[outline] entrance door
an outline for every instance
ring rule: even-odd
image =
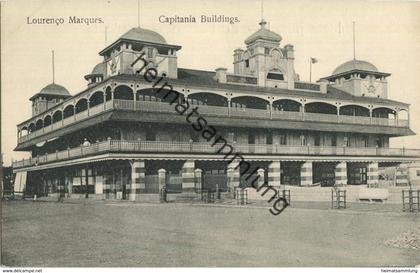
[[[228,178],[226,173],[219,173],[215,174],[209,173],[205,173],[207,174],[203,174],[202,185],[202,189],[205,190],[215,191],[217,186],[218,187],[220,191],[227,191],[227,184]]]

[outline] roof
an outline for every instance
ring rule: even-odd
[[[114,42],[106,47],[106,48],[99,52],[99,55],[105,55],[109,50],[113,48],[119,44],[124,41],[136,44],[147,45],[158,47],[169,48],[173,48],[177,50],[181,49],[181,46],[168,44],[164,37],[157,32],[139,27],[134,27],[125,33]]]
[[[136,27],[131,29],[120,37],[120,39],[124,39],[141,41],[160,44],[167,44],[167,43],[163,36],[158,33],[154,31],[138,27]]]
[[[41,91],[30,98],[30,100],[32,100],[36,98],[37,96],[42,95],[46,95],[64,97],[69,97],[71,96],[68,90],[64,87],[60,85],[55,83],[52,83],[48,85],[41,89]]]
[[[105,75],[106,69],[106,63],[102,62],[95,65],[95,66],[90,74],[85,75],[84,77],[87,81],[89,77],[100,75]]]
[[[371,72],[379,72],[376,66],[375,66],[369,62],[366,61],[353,59],[353,60],[348,61],[340,65],[333,71],[332,75],[335,75],[344,73],[349,72],[355,70],[359,70]]]
[[[354,96],[344,91],[329,85],[327,88],[327,93],[325,93],[310,91],[292,90],[272,87],[263,87],[255,85],[248,85],[221,83],[215,80],[216,73],[212,71],[208,71],[180,68],[178,68],[178,79],[168,79],[169,83],[172,83],[181,85],[201,87],[243,91],[249,92],[250,96],[263,92],[268,94],[277,95],[281,94],[286,95],[298,95],[303,97],[318,98],[335,99],[352,101],[362,103],[370,102],[395,104],[407,106],[408,104],[383,98],[369,97],[362,97]],[[144,80],[144,78],[137,75],[125,74],[122,74],[111,77],[117,79],[138,80]]]
[[[106,64],[103,62],[99,63],[93,68],[93,69],[91,73],[93,75],[101,75],[105,74],[106,68]]]
[[[280,42],[282,39],[282,37],[278,34],[270,30],[266,28],[265,29],[266,21],[262,20],[259,24],[260,24],[261,28],[245,40],[245,44],[249,44],[259,39],[271,41],[276,42]]]

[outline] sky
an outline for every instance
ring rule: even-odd
[[[97,53],[137,24],[140,17],[140,26],[158,32],[171,44],[181,45],[182,49],[178,53],[178,67],[213,71],[219,67],[227,67],[229,73],[233,71],[233,50],[239,47],[245,48],[244,40],[258,29],[262,14],[270,29],[282,36],[281,46],[292,44],[295,49],[295,69],[301,80],[309,80],[309,57],[317,58],[319,62],[313,65],[312,79],[318,79],[331,74],[337,66],[353,58],[352,22],[356,21],[356,58],[373,63],[381,71],[393,74],[388,79],[388,98],[410,104],[411,129],[415,132],[420,132],[420,19],[420,2],[414,1],[298,1],[264,0],[262,13],[260,0],[245,0],[232,1],[226,0],[141,0],[139,13],[137,0],[50,0],[16,0],[2,2],[1,17],[1,151],[4,155],[5,165],[9,165],[11,161],[29,157],[27,152],[14,152],[17,142],[17,124],[31,117],[31,105],[29,98],[52,81],[51,49],[55,51],[55,82],[66,87],[73,95],[85,89],[87,84],[84,78],[101,59]],[[199,22],[201,15],[221,15],[238,18],[239,22],[233,24],[225,23],[161,23],[158,18],[163,15],[167,17],[182,16],[195,16]],[[392,138],[391,147],[420,148],[420,136]],[[104,23],[90,24],[68,24],[68,16],[88,18],[101,18]],[[65,24],[27,24],[36,18],[64,18]]]

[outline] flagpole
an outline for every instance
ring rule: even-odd
[[[310,63],[310,73],[309,82],[311,82],[312,68],[312,58],[309,59]]]

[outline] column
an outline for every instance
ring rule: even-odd
[[[312,185],[313,182],[312,177],[312,161],[306,161],[302,164],[301,169],[301,186],[305,186]]]
[[[228,165],[227,171],[228,179],[228,187],[231,192],[233,192],[236,187],[239,187],[240,183],[240,168],[237,161],[234,161]]]
[[[195,166],[195,162],[192,160],[187,160],[184,164],[182,168],[182,192],[195,192],[195,172],[194,174]]]
[[[268,185],[271,186],[276,187],[280,187],[281,183],[280,179],[281,175],[281,165],[280,161],[273,161],[269,164],[268,169]]]
[[[367,182],[368,186],[371,185],[377,184],[379,179],[378,170],[378,162],[372,162],[367,165]]]
[[[68,191],[68,196],[69,198],[72,194],[73,178],[70,174],[67,178],[66,176],[67,181]]]
[[[263,187],[265,181],[264,177],[265,179],[265,170],[261,168],[257,170],[258,180],[258,188],[259,190],[262,186]]]
[[[139,195],[140,193],[144,193],[145,189],[145,161],[143,160],[133,160],[131,163],[132,170],[131,173],[131,183],[129,191],[128,190],[130,200],[133,201],[139,200]]]
[[[198,168],[194,170],[195,174],[195,189],[199,191],[201,190],[202,186],[202,170]]]
[[[347,185],[347,163],[343,161],[344,162],[339,162],[335,167],[335,185]]]
[[[159,169],[158,172],[158,179],[159,189],[159,193],[160,193],[164,186],[165,188],[166,186],[166,170],[164,169]]]
[[[409,184],[408,177],[408,168],[407,164],[400,164],[396,169],[395,181],[396,185],[407,185]]]

